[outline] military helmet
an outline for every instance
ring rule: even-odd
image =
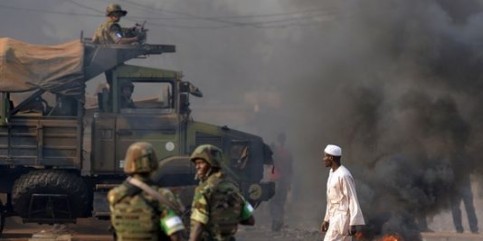
[[[114,4],[110,3],[106,8],[106,16],[110,16],[113,13],[118,12],[122,14],[122,16],[126,16],[127,15],[127,11],[122,9],[120,5],[118,4]]]
[[[149,173],[157,169],[158,165],[158,162],[155,151],[153,147],[150,143],[144,142],[136,142],[129,146],[124,159],[124,171],[126,174],[145,173]]]
[[[221,164],[223,160],[222,154],[222,150],[219,148],[213,145],[208,144],[204,144],[197,147],[193,152],[190,157],[190,159],[193,163],[197,159],[201,159],[205,161],[210,164],[211,167],[216,167],[221,168]]]

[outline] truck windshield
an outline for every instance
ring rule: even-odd
[[[120,105],[121,109],[170,109],[174,108],[173,100],[172,87],[171,83],[167,82],[148,83],[144,82],[133,82],[132,84],[133,88],[127,87],[122,87],[120,95]]]

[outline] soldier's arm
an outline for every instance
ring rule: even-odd
[[[139,41],[138,37],[136,35],[135,37],[127,38],[123,38],[119,39],[117,43],[120,44],[129,44],[134,43]]]
[[[123,184],[112,189],[108,192],[107,199],[109,204],[111,208],[111,210],[113,206],[125,197],[129,195],[130,195],[128,188]]]
[[[159,188],[158,191],[161,195],[163,195],[170,204],[171,208],[173,208],[177,215],[181,216],[184,212],[185,211],[185,207],[177,194],[168,189],[163,188]]]
[[[190,219],[191,223],[190,228],[190,234],[189,241],[200,241],[204,229],[209,220],[209,216],[207,199],[204,192],[197,190],[194,197],[192,205],[192,213]]]
[[[161,229],[164,231],[171,241],[179,241],[183,240],[182,237],[182,233],[185,229],[185,227],[180,216],[180,210],[173,210],[166,206],[162,203],[160,203],[158,212],[161,213],[160,220]],[[157,188],[159,193],[167,199],[165,200],[175,205],[171,205],[174,207],[179,203],[176,200],[176,196],[172,192],[167,189],[161,188]]]
[[[201,236],[204,228],[204,226],[202,223],[192,220],[191,225],[189,241],[199,241],[201,240]]]
[[[134,43],[139,41],[138,36],[130,37],[124,37],[122,28],[117,24],[113,24],[110,29],[110,34],[112,38],[115,42],[115,44],[129,44]]]

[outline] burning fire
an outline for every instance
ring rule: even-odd
[[[363,232],[358,231],[358,233],[357,231],[354,235],[355,240],[359,241],[363,241],[365,240],[365,236],[364,236]]]
[[[395,234],[389,234],[391,235],[386,235],[382,237],[379,241],[404,241],[399,235]]]
[[[354,240],[359,241],[405,241],[405,239],[403,239],[403,237],[397,234],[386,234],[381,237],[382,236],[376,237],[372,236],[368,233],[366,233],[363,231],[359,231],[354,234]]]

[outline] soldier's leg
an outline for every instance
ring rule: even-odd
[[[280,212],[279,216],[279,220],[283,227],[285,215],[285,209],[288,192],[288,188],[285,184],[280,188],[279,193],[280,191],[279,208],[279,212]]]
[[[272,220],[272,231],[276,231],[276,232],[280,231],[283,225],[283,212],[284,198],[283,198],[286,193],[284,193],[283,187],[278,181],[276,184],[276,191],[274,196],[270,202],[270,208]]]

